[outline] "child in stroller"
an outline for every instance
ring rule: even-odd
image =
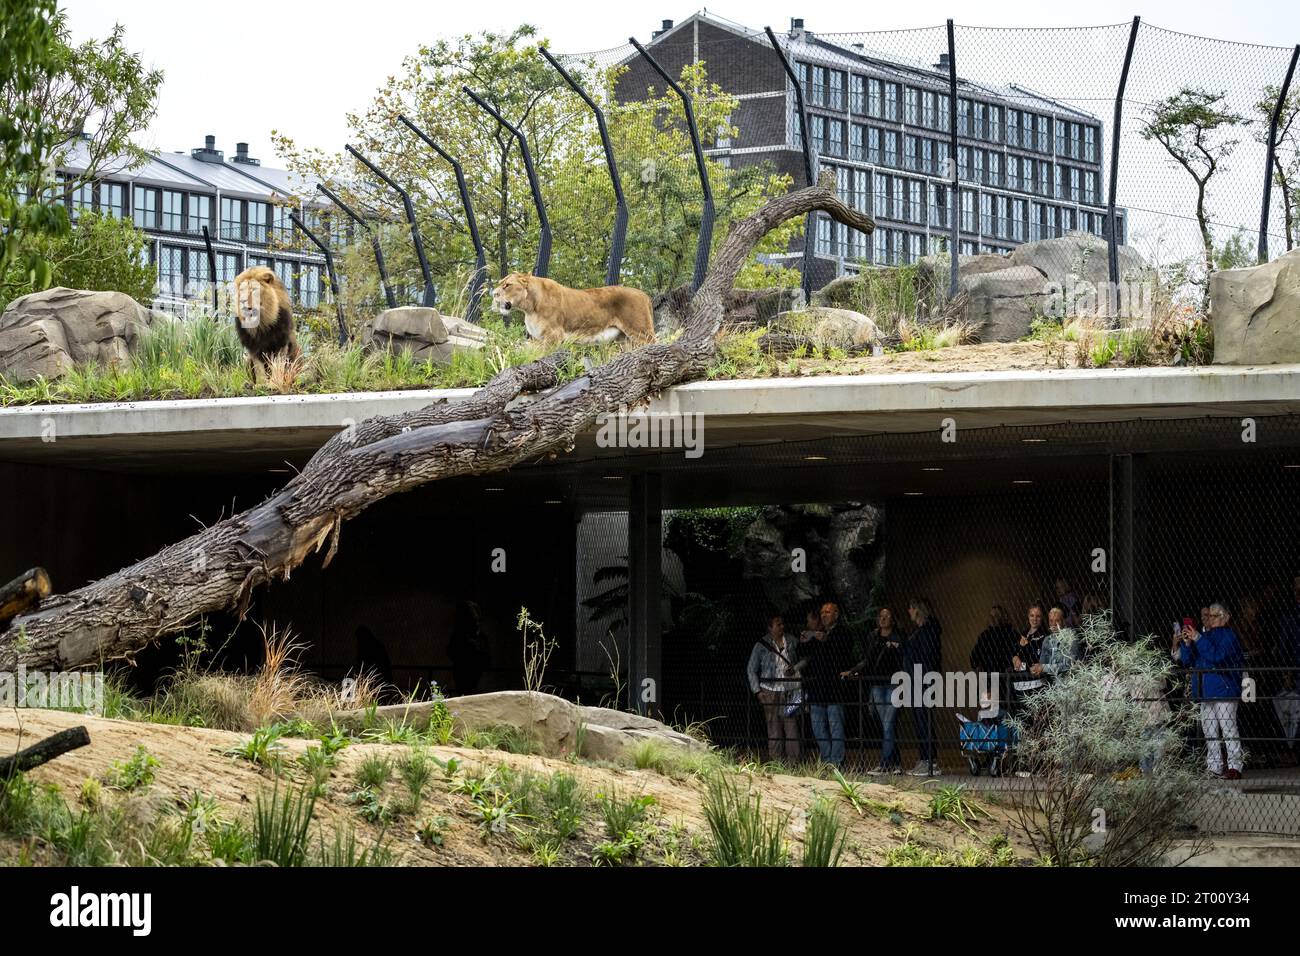
[[[985,768],[991,777],[1001,776],[1005,771],[1016,741],[1013,728],[1003,722],[1007,712],[999,707],[995,715],[983,716],[976,720],[971,720],[958,713],[957,717],[960,723],[960,748],[966,760],[972,776],[978,776]]]

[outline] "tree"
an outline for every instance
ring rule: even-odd
[[[1240,140],[1232,134],[1249,123],[1246,118],[1227,109],[1226,94],[1185,87],[1177,93],[1148,108],[1141,130],[1142,138],[1159,142],[1175,163],[1187,172],[1194,182],[1196,191],[1195,214],[1203,247],[1203,260],[1206,281],[1204,295],[1208,298],[1208,277],[1215,269],[1215,246],[1208,200],[1208,186],[1214,175],[1221,171]]]
[[[24,247],[46,259],[50,268],[49,284],[78,289],[122,292],[142,302],[148,302],[152,297],[157,275],[145,257],[149,244],[147,236],[129,221],[83,210],[70,232],[30,237]],[[9,295],[31,291],[28,276],[16,269],[0,279],[0,302],[6,301]]]
[[[29,4],[6,4],[0,10],[0,88],[5,98],[5,109],[0,115],[0,221],[3,225],[0,247],[0,277],[14,269],[42,289],[50,280],[50,266],[35,250],[21,248],[24,239],[31,235],[58,234],[67,230],[66,211],[30,184],[38,184],[49,157],[51,135],[40,112],[25,98],[48,81],[56,69],[55,0],[39,0]]]
[[[1295,247],[1297,233],[1300,229],[1300,89],[1292,87],[1283,103],[1274,140],[1275,147],[1271,172],[1275,194],[1282,202],[1286,250],[1289,251]],[[1262,97],[1255,107],[1257,115],[1256,140],[1267,146],[1273,113],[1280,94],[1280,87],[1271,85],[1264,88]]]
[[[124,28],[118,24],[108,37],[73,45],[66,15],[62,10],[51,14],[50,68],[39,81],[23,88],[6,81],[0,82],[0,98],[15,111],[15,124],[29,138],[39,129],[45,130],[48,164],[61,167],[79,139],[85,152],[85,168],[67,181],[68,190],[110,172],[133,168],[147,159],[147,154],[131,140],[134,135],[147,127],[155,114],[157,93],[163,78],[162,71],[146,69],[140,54],[127,51],[124,45]]]
[[[674,340],[634,349],[567,382],[561,378],[577,364],[563,349],[527,365],[505,369],[487,385],[461,401],[435,403],[417,411],[369,419],[332,437],[285,487],[264,502],[100,580],[47,601],[39,610],[16,618],[0,637],[0,671],[17,666],[65,668],[128,657],[204,614],[232,606],[242,617],[257,586],[288,575],[318,549],[327,547],[326,564],[339,546],[341,524],[381,499],[430,482],[459,475],[488,473],[570,451],[578,432],[592,426],[599,414],[637,405],[664,388],[702,376],[713,360],[726,296],[761,238],[783,223],[821,209],[836,220],[869,233],[875,222],[837,199],[831,177],[816,185],[777,197],[731,227],[690,307],[681,332]],[[530,403],[513,403],[522,392],[545,392]]]
[[[538,226],[516,140],[463,94],[462,85],[473,89],[527,136],[553,231],[552,277],[570,286],[602,285],[612,232],[614,200],[593,115],[538,53],[535,28],[525,25],[509,33],[469,35],[421,49],[390,79],[364,114],[348,116],[355,145],[413,193],[437,286],[452,300],[467,287],[475,259],[451,168],[395,119],[405,114],[463,164],[492,273],[532,269],[538,245]],[[593,62],[570,63],[566,67],[592,95],[603,99],[631,213],[624,271],[627,282],[652,292],[664,290],[690,275],[699,220],[700,192],[678,98],[672,93],[626,107],[612,103],[611,92],[622,68],[601,69]],[[328,180],[346,201],[392,222],[403,222],[402,212],[386,189],[373,185],[350,157],[299,148],[289,136],[276,132],[277,149],[290,169],[306,177]],[[709,157],[708,167],[718,206],[715,249],[730,222],[751,213],[767,199],[787,191],[791,181],[764,167],[731,170]],[[721,135],[738,135],[727,119],[738,103],[708,81],[702,65],[690,65],[682,71],[682,81],[696,96],[696,110],[708,147]],[[409,233],[396,228],[387,231],[384,251],[391,275],[409,285],[416,271]],[[362,250],[346,258],[345,283],[361,285],[378,297],[373,256]],[[799,224],[785,224],[760,247],[760,251],[782,251]],[[739,284],[772,281],[772,270],[749,263]]]

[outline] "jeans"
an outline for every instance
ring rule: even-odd
[[[880,762],[882,768],[892,768],[900,765],[894,729],[898,714],[898,710],[891,701],[892,689],[891,685],[876,685],[871,688],[870,699],[883,728],[883,735]]]
[[[812,727],[822,761],[838,767],[842,765],[845,753],[844,709],[841,704],[822,704],[812,703],[810,709]]]
[[[930,708],[922,706],[912,708],[914,723],[918,744],[919,760],[928,763],[937,759],[931,740],[933,731],[932,724],[932,712]]]

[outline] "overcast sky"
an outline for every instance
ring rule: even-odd
[[[157,118],[141,145],[167,151],[191,149],[211,132],[229,156],[236,141],[249,141],[252,154],[268,165],[278,165],[270,144],[271,129],[282,129],[303,144],[336,152],[346,139],[345,112],[363,107],[376,89],[419,44],[486,29],[505,30],[525,21],[534,24],[558,52],[584,52],[619,45],[631,35],[645,41],[663,18],[684,19],[701,8],[674,0],[635,5],[642,13],[618,3],[498,0],[458,3],[399,0],[310,0],[217,0],[211,3],[181,3],[174,0],[63,0],[76,38],[103,37],[117,21],[126,27],[128,46],[166,74]],[[1124,22],[1137,13],[1156,26],[1227,39],[1284,46],[1300,41],[1300,4],[1275,0],[1144,0],[1136,9],[1131,3],[1093,0],[1065,5],[1021,0],[979,4],[917,0],[904,4],[848,4],[840,0],[735,0],[707,8],[711,13],[755,27],[787,28],[791,16],[803,17],[809,30],[834,31],[877,30],[941,24],[948,15],[969,26],[1075,26]]]

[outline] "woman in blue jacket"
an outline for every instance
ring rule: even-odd
[[[1242,670],[1244,658],[1237,635],[1229,625],[1231,616],[1222,603],[1214,603],[1208,609],[1208,629],[1201,634],[1188,624],[1181,632],[1180,660],[1184,666],[1193,669],[1190,691],[1193,698],[1199,702],[1201,720],[1207,747],[1207,766],[1210,776],[1233,780],[1241,779],[1244,757],[1237,725],[1237,705],[1242,693]],[[1221,743],[1226,750],[1227,768],[1225,772]]]

